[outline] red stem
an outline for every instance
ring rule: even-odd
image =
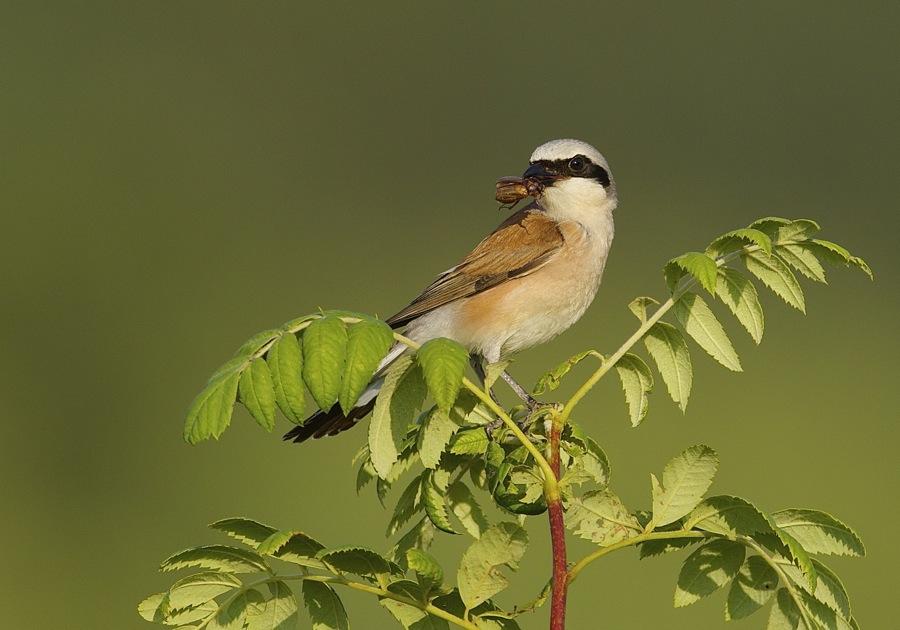
[[[569,576],[567,562],[566,539],[563,516],[563,509],[561,497],[557,495],[548,499],[548,508],[552,547],[553,569],[552,585],[550,630],[564,630],[565,624],[566,601]],[[550,447],[551,451],[549,463],[558,482],[561,476],[560,459],[560,438],[561,428],[552,427],[550,434]]]

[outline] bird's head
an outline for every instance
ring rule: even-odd
[[[617,202],[616,187],[606,159],[592,146],[582,141],[571,139],[558,139],[546,143],[535,149],[530,159],[530,165],[523,175],[523,180],[540,182],[542,190],[538,203],[547,214],[559,220],[591,221],[597,213],[607,214],[615,208]]]

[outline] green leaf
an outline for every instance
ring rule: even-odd
[[[771,254],[772,248],[771,238],[765,233],[759,230],[751,228],[743,228],[725,234],[715,239],[706,250],[706,254],[715,258],[737,251],[748,245],[756,245],[768,254]]]
[[[508,583],[507,578],[500,572],[499,567],[504,565],[514,570],[518,570],[518,563],[525,553],[528,541],[527,531],[517,524],[510,522],[501,522],[491,527],[467,549],[462,558],[457,575],[457,580],[460,596],[466,607],[471,609],[486,601],[504,589]]]
[[[406,552],[407,564],[409,569],[414,571],[418,574],[438,584],[442,583],[443,579],[443,571],[437,560],[429,554],[419,549],[410,549]]]
[[[317,554],[324,549],[324,545],[301,531],[289,530],[284,530],[274,533],[268,538],[260,543],[258,550],[259,553],[273,556],[281,560],[312,568],[324,568],[323,563],[317,559]]]
[[[584,434],[583,430],[575,423],[569,422],[564,430],[563,439],[561,446],[572,458],[560,483],[578,484],[587,481],[591,481],[604,488],[609,483],[610,467],[607,455],[593,439]]]
[[[669,261],[665,268],[665,277],[670,291],[674,293],[680,280],[686,273],[692,275],[710,294],[715,295],[717,266],[715,261],[708,254],[696,252],[689,252]]]
[[[825,565],[814,559],[812,561],[816,571],[817,579],[815,589],[811,588],[801,569],[794,565],[780,562],[780,568],[788,577],[790,581],[798,586],[815,599],[840,615],[845,619],[850,619],[851,615],[848,595],[843,585],[837,576]]]
[[[449,449],[451,453],[458,454],[481,454],[486,451],[489,441],[487,434],[484,428],[475,428],[457,432],[451,439],[449,443]]]
[[[302,587],[304,603],[309,613],[312,623],[312,630],[349,630],[350,626],[346,611],[340,599],[331,587],[320,582],[305,580]]]
[[[767,217],[765,218],[759,219],[750,224],[749,228],[761,231],[772,237],[776,235],[778,230],[783,227],[790,225],[791,221],[787,219],[779,217]]]
[[[447,533],[453,534],[457,533],[450,522],[445,501],[445,496],[449,479],[449,472],[438,470],[428,470],[424,473],[423,482],[423,499],[426,515],[437,528]]]
[[[462,381],[469,357],[467,350],[457,342],[444,338],[435,338],[424,343],[416,352],[416,358],[420,365],[429,391],[440,409],[448,414],[462,385]]]
[[[817,630],[813,628],[808,628],[803,620],[799,609],[786,588],[779,588],[774,602],[771,608],[767,626],[767,630]]]
[[[818,282],[827,284],[824,270],[821,264],[812,252],[801,244],[787,244],[776,246],[776,252],[782,260],[808,278]]]
[[[815,568],[809,555],[800,543],[790,534],[786,531],[776,526],[772,527],[781,546],[778,551],[791,559],[794,564],[799,567],[811,588],[815,589],[817,582],[817,575]]]
[[[322,410],[329,410],[337,400],[341,389],[341,379],[345,368],[348,337],[346,326],[342,320],[334,316],[326,316],[313,321],[306,329],[303,335],[302,351],[303,355],[302,377],[313,398]]]
[[[758,345],[761,341],[764,329],[764,316],[762,307],[759,301],[757,290],[751,281],[746,278],[739,272],[728,267],[720,267],[717,282],[717,295],[732,312]]]
[[[851,255],[849,251],[837,244],[823,240],[813,239],[802,244],[803,247],[808,249],[820,258],[836,266],[853,266],[863,271],[872,279],[874,279],[871,269],[861,258]]]
[[[210,528],[220,531],[254,548],[258,547],[260,543],[277,531],[277,529],[251,519],[243,518],[226,518],[215,522],[209,525]]]
[[[689,448],[668,462],[664,468],[661,483],[652,474],[653,498],[653,524],[658,527],[671,523],[690,513],[700,502],[702,497],[710,486],[718,466],[718,460],[715,451],[706,445],[697,445]]]
[[[248,360],[257,356],[270,342],[281,334],[281,330],[277,329],[270,329],[261,332],[254,335],[241,346],[234,354],[234,358],[240,358]]]
[[[396,505],[392,516],[389,522],[386,533],[387,537],[393,536],[405,523],[423,508],[422,497],[423,492],[422,485],[422,474],[415,477],[408,485],[399,498]]]
[[[573,356],[555,367],[540,377],[533,389],[532,394],[538,396],[548,391],[552,391],[558,388],[562,379],[571,369],[585,358],[592,355],[598,357],[603,361],[603,356],[592,350],[588,350]]]
[[[865,556],[865,548],[860,538],[851,528],[827,513],[810,509],[786,509],[772,513],[773,520],[780,529],[787,532],[798,541],[808,553]]]
[[[375,371],[393,344],[393,333],[388,325],[378,320],[367,319],[350,326],[347,336],[346,357],[338,399],[342,411],[346,414],[352,410],[359,397],[368,385]]]
[[[653,380],[651,370],[644,361],[636,355],[631,353],[625,353],[616,363],[615,367],[622,384],[625,399],[629,409],[629,416],[633,427],[637,427],[647,415],[649,408],[649,396],[652,392],[653,386]]]
[[[738,497],[723,495],[716,495],[705,499],[694,509],[686,520],[685,525],[686,530],[694,528],[727,537],[744,536],[754,537],[758,534],[773,533],[773,529],[766,515],[758,508],[750,502]]]
[[[261,357],[252,360],[240,376],[238,391],[238,397],[258,424],[270,432],[274,429],[276,407],[274,386],[272,376],[267,364]]]
[[[640,559],[656,556],[681,550],[698,543],[698,539],[685,538],[687,539],[673,539],[651,540],[640,544],[639,553]]]
[[[480,537],[484,531],[488,529],[489,523],[468,486],[461,482],[457,482],[451,485],[447,494],[447,499],[450,509],[468,533],[476,539]]]
[[[263,611],[259,614],[248,616],[249,624],[246,630],[293,630],[297,627],[298,619],[298,605],[292,591],[284,581],[276,581],[268,584],[271,597],[265,604]]]
[[[228,573],[218,572],[201,572],[186,577],[174,583],[168,592],[168,606],[173,610],[199,606],[222,594],[243,586],[241,580]]]
[[[391,573],[389,561],[378,553],[370,549],[356,546],[346,546],[332,549],[323,549],[317,554],[317,558],[322,561],[332,570],[339,573],[350,573],[364,577],[375,577]]]
[[[430,520],[426,516],[417,523],[405,534],[401,537],[388,554],[389,559],[401,566],[404,570],[408,569],[407,559],[406,554],[409,549],[425,549],[429,548],[433,540],[435,529]]]
[[[644,337],[645,346],[656,364],[662,378],[673,401],[684,411],[686,407],[690,393],[692,382],[692,367],[689,353],[685,340],[679,331],[673,325],[663,322],[657,322],[650,329]]]
[[[183,437],[189,444],[196,444],[210,437],[218,438],[229,425],[232,415],[240,378],[240,371],[233,369],[223,373],[220,377],[210,381],[203,390],[199,393],[190,406],[184,426]]]
[[[138,612],[141,617],[147,621],[155,623],[164,623],[165,616],[164,615],[163,605],[168,593],[162,592],[150,596],[141,601],[138,605]]]
[[[272,377],[276,403],[284,415],[292,422],[298,424],[302,422],[305,416],[306,405],[304,387],[302,379],[302,351],[297,336],[291,332],[282,335],[268,351],[266,358]]]
[[[798,219],[790,222],[786,225],[781,226],[776,230],[775,239],[778,243],[783,243],[787,241],[804,241],[809,239],[820,230],[820,226],[814,221],[807,219]]]
[[[398,460],[408,428],[416,419],[418,412],[425,400],[426,388],[421,372],[411,356],[404,356],[399,358],[387,373],[375,405],[369,428],[368,440],[372,463],[379,476],[383,479],[387,478],[394,464]]]
[[[657,306],[661,303],[655,299],[651,297],[642,296],[634,299],[628,306],[629,310],[642,322],[647,321],[648,317],[647,309],[651,306]]]
[[[725,540],[715,540],[696,549],[685,561],[679,574],[674,597],[674,607],[683,607],[694,603],[723,587],[737,574],[745,559],[745,548],[741,543]]]
[[[735,620],[744,618],[757,611],[767,603],[775,592],[779,581],[777,573],[761,556],[753,555],[748,558],[741,568],[729,591],[726,603],[726,620]]]
[[[674,312],[676,318],[686,331],[708,354],[725,367],[733,371],[743,371],[739,359],[725,331],[706,302],[697,293],[687,292],[674,304]]]
[[[587,492],[583,497],[573,497],[564,516],[566,527],[582,538],[604,547],[635,536],[641,532],[641,528],[636,518],[630,514],[620,498],[609,490]]]
[[[799,284],[790,269],[775,255],[770,256],[758,251],[740,256],[747,269],[788,304],[805,313],[805,299]]]
[[[819,601],[807,592],[803,591],[798,594],[801,601],[801,605],[808,613],[818,627],[839,630],[852,630],[853,627],[849,621],[836,613],[837,612]]]
[[[172,555],[160,565],[160,571],[168,571],[191,567],[198,567],[232,573],[268,572],[269,568],[264,559],[254,552],[244,549],[222,545],[207,545],[187,549]]]
[[[435,406],[426,416],[418,435],[418,451],[423,465],[427,468],[434,468],[439,464],[442,454],[446,450],[451,439],[466,423],[466,419],[478,403],[478,399],[469,390],[462,390],[448,413]]]

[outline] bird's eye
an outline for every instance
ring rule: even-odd
[[[585,162],[583,158],[579,157],[574,157],[569,161],[568,166],[571,171],[576,172],[581,172],[585,167]]]

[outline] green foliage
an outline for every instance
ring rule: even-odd
[[[866,263],[839,245],[813,238],[820,228],[815,222],[772,217],[716,238],[703,252],[691,252],[670,260],[663,271],[670,295],[663,301],[641,296],[628,305],[639,321],[638,330],[614,353],[586,350],[556,366],[537,380],[535,396],[556,390],[588,356],[598,360],[593,372],[568,402],[543,407],[502,409],[487,392],[507,363],[489,365],[484,385],[465,378],[468,355],[461,345],[446,339],[434,339],[419,347],[378,320],[357,313],[330,311],[305,316],[254,336],[211,376],[188,410],[183,437],[192,444],[221,434],[228,426],[237,400],[266,431],[274,429],[278,409],[291,423],[303,423],[308,398],[324,409],[351,410],[373,380],[381,384],[364,445],[355,458],[358,491],[371,484],[383,506],[392,506],[385,534],[393,541],[387,553],[354,545],[328,546],[300,530],[278,529],[247,518],[226,518],[209,526],[239,543],[198,546],[176,553],[162,563],[161,571],[194,570],[139,605],[138,612],[147,621],[188,629],[233,628],[285,630],[298,627],[301,603],[315,629],[350,628],[342,597],[348,589],[377,596],[387,615],[406,629],[450,628],[513,630],[519,627],[515,618],[544,604],[553,587],[566,588],[587,566],[619,548],[638,547],[641,559],[688,550],[675,584],[674,606],[688,606],[719,590],[725,590],[725,619],[743,619],[769,606],[768,629],[858,628],[844,584],[818,556],[866,554],[860,537],[839,519],[818,510],[794,508],[768,512],[745,499],[723,494],[707,496],[718,468],[717,453],[703,444],[687,448],[664,465],[660,479],[651,474],[650,509],[630,509],[610,487],[610,465],[605,451],[570,417],[581,398],[613,367],[620,379],[631,425],[637,427],[647,418],[656,370],[673,402],[684,412],[694,383],[688,337],[717,362],[736,373],[743,368],[716,310],[718,299],[758,345],[763,337],[765,319],[754,278],[798,311],[806,308],[798,277],[825,283],[824,262],[871,272]],[[549,512],[556,555],[567,531],[596,545],[595,550],[570,566],[562,584],[557,574],[527,603],[502,610],[493,600],[509,583],[503,567],[516,570],[528,546],[527,518]],[[471,537],[454,579],[428,551],[438,532]],[[651,362],[637,354],[641,339]]]

